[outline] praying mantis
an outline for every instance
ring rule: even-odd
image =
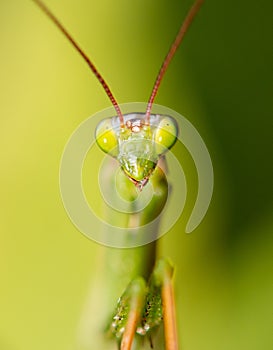
[[[109,319],[105,321],[105,337],[110,339],[105,348],[112,349],[116,341],[120,350],[153,348],[156,343],[159,349],[174,350],[179,350],[176,320],[174,291],[172,279],[174,269],[172,263],[166,258],[157,259],[157,242],[160,220],[157,220],[164,208],[168,198],[169,190],[166,174],[166,165],[165,155],[175,143],[179,132],[176,120],[167,114],[154,114],[152,110],[154,101],[163,77],[184,36],[202,4],[204,0],[196,0],[190,9],[160,69],[147,104],[145,112],[133,111],[129,113],[123,113],[122,108],[117,102],[110,88],[93,63],[61,23],[41,0],[33,0],[65,36],[87,64],[102,86],[115,110],[115,115],[100,120],[95,131],[96,144],[108,156],[106,164],[102,170],[104,178],[104,190],[111,199],[111,205],[105,205],[106,215],[111,225],[123,226],[122,235],[118,244],[111,245],[126,248],[121,251],[115,251],[107,260],[117,267],[112,276],[107,277],[115,284],[125,280],[124,273],[131,280],[127,286],[123,286],[123,292],[119,299],[115,308],[114,302],[111,298],[113,313],[109,312]],[[125,202],[122,213],[117,209],[121,200]],[[153,188],[147,203],[145,203],[149,186]],[[161,331],[165,336],[157,344],[156,339]],[[106,229],[100,234],[108,236],[114,234]],[[101,347],[97,344],[92,344],[93,349]],[[119,263],[114,262],[120,254]]]

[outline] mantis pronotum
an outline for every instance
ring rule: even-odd
[[[128,207],[135,205],[134,201],[138,193],[144,189],[148,183],[152,183],[155,190],[150,204],[142,210],[136,208],[134,213],[128,210],[126,217],[129,236],[131,228],[137,228],[156,218],[161,212],[166,202],[168,191],[168,184],[163,170],[164,166],[164,155],[175,143],[178,132],[176,120],[167,115],[152,114],[153,103],[163,77],[185,34],[202,4],[204,0],[196,0],[187,15],[172,45],[163,62],[153,87],[146,109],[146,113],[134,113],[124,114],[109,87],[90,59],[61,23],[41,0],[33,0],[61,31],[83,58],[99,81],[110,100],[116,112],[116,116],[104,119],[98,124],[95,133],[97,143],[101,150],[117,160],[122,171],[118,177],[119,194],[129,202]],[[121,350],[140,349],[147,338],[149,346],[153,347],[153,339],[163,319],[165,349],[170,350],[178,349],[174,296],[172,281],[173,267],[167,259],[161,259],[156,262],[156,233],[153,232],[153,240],[148,244],[138,248],[142,260],[134,270],[131,282],[119,300],[108,330],[117,340]],[[108,185],[114,183],[108,172],[109,178]],[[138,230],[132,239],[137,239]],[[158,230],[157,223],[152,230]],[[111,165],[106,172],[111,171]],[[132,260],[135,254],[130,254]],[[132,246],[142,245],[133,243]]]

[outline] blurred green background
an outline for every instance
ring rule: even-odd
[[[215,174],[214,194],[208,214],[197,230],[189,236],[184,233],[185,221],[182,217],[171,231],[160,240],[162,254],[170,256],[176,265],[176,288],[181,346],[184,350],[253,350],[273,348],[273,299],[272,134],[272,96],[273,88],[272,53],[272,22],[273,4],[270,0],[252,1],[220,1],[212,0],[205,3],[169,69],[155,102],[172,108],[190,120],[200,133],[208,146],[213,162]],[[58,179],[60,159],[67,140],[79,123],[97,111],[110,106],[105,93],[71,46],[32,1],[24,0],[0,1],[0,31],[1,45],[0,68],[1,154],[0,289],[0,350],[74,350],[83,348],[84,310],[96,285],[96,273],[98,266],[104,263],[97,259],[109,249],[92,242],[79,233],[68,218],[61,202]],[[60,1],[48,0],[47,3],[92,58],[116,95],[119,102],[146,101],[161,63],[192,1],[108,1]]]

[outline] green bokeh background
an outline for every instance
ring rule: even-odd
[[[156,102],[174,109],[189,119],[198,130],[208,146],[213,162],[215,174],[214,194],[208,214],[197,230],[189,236],[184,233],[185,221],[182,217],[171,231],[159,241],[162,254],[170,256],[176,265],[176,288],[181,346],[184,350],[269,350],[273,348],[273,299],[272,134],[272,77],[273,37],[272,22],[273,4],[270,0],[252,1],[211,1],[206,2],[170,67],[159,92]],[[0,36],[1,40],[0,71],[1,150],[0,293],[0,350],[69,350],[80,349],[84,311],[96,284],[96,273],[98,266],[103,264],[98,257],[109,250],[89,240],[77,231],[65,213],[60,196],[58,178],[60,159],[68,138],[82,120],[110,105],[101,87],[71,46],[41,12],[32,1],[2,1],[0,3]],[[163,58],[192,1],[86,1],[60,1],[48,0],[47,3],[90,55],[112,88],[119,102],[146,101]],[[95,343],[90,349],[97,349]]]

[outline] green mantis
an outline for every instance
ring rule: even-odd
[[[178,342],[173,285],[172,281],[173,267],[169,260],[164,258],[156,261],[156,242],[159,223],[156,219],[161,213],[166,203],[168,195],[168,183],[164,170],[166,166],[164,156],[175,143],[178,135],[178,126],[176,120],[169,115],[152,113],[152,106],[159,87],[167,68],[191,23],[203,2],[202,0],[196,0],[183,23],[176,38],[164,60],[155,82],[145,113],[134,111],[124,114],[107,84],[92,62],[60,22],[40,0],[33,0],[58,27],[86,62],[101,84],[115,109],[116,115],[104,119],[99,122],[95,131],[96,142],[100,149],[114,160],[114,165],[110,158],[104,171],[106,192],[110,195],[114,209],[122,198],[126,203],[126,212],[121,214],[116,210],[110,210],[107,204],[105,210],[109,212],[108,217],[111,222],[123,223],[125,228],[124,237],[124,247],[137,247],[119,253],[125,262],[131,260],[135,265],[127,270],[131,279],[120,298],[107,326],[106,333],[116,339],[121,350],[140,349],[148,346],[153,347],[153,342],[162,323],[164,327],[164,341],[166,350],[178,350]],[[153,190],[149,203],[143,208],[142,203],[147,193],[146,189],[148,184],[152,184]],[[152,236],[148,244],[142,244],[138,237],[143,234]],[[119,279],[118,270],[115,278]]]

